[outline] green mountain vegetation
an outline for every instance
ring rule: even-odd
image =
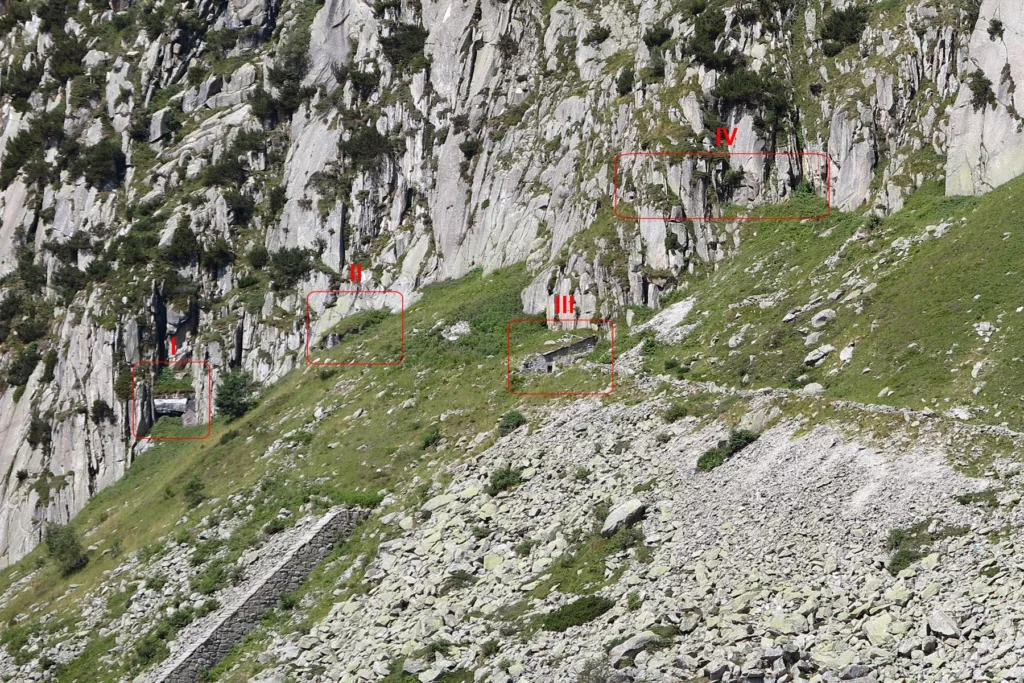
[[[122,480],[96,495],[63,534],[62,548],[76,548],[71,534],[111,553],[63,551],[51,561],[44,544],[1,574],[3,586],[20,585],[0,610],[7,646],[16,649],[26,633],[43,633],[81,618],[79,598],[104,581],[125,553],[153,554],[169,538],[190,539],[191,530],[220,500],[256,486],[265,492],[261,503],[229,541],[226,565],[247,548],[281,508],[343,504],[374,506],[387,494],[409,503],[425,500],[441,464],[491,445],[500,433],[546,414],[565,399],[514,397],[505,390],[507,321],[522,316],[520,294],[529,277],[521,266],[430,286],[406,313],[406,361],[395,367],[301,367],[267,390],[250,410],[234,419],[216,418],[209,440],[157,442],[138,457]],[[977,199],[947,199],[933,186],[924,187],[901,212],[887,219],[835,212],[825,221],[747,223],[739,253],[684,292],[697,301],[686,322],[700,322],[680,343],[660,343],[647,334],[618,334],[617,357],[636,347],[648,372],[751,388],[823,383],[826,397],[940,410],[963,403],[987,421],[1021,425],[1021,388],[1014,320],[1024,292],[1017,273],[1023,236],[1015,234],[1024,179]],[[354,561],[394,533],[372,520],[312,576],[296,597],[308,596],[301,618],[282,611],[269,618],[277,629],[302,630],[338,600],[338,591],[361,590]],[[843,284],[861,275],[876,286],[851,300],[835,297],[836,317],[821,331],[837,349],[855,341],[853,359],[843,366],[834,357],[817,369],[804,365],[806,315],[784,323],[782,314],[820,296],[855,287]],[[327,359],[396,354],[401,346],[399,316],[374,314],[370,324],[347,324],[340,345],[322,352]],[[99,666],[109,640],[97,635],[78,660],[56,668],[58,681],[72,681],[96,667],[96,681],[112,680],[141,666],[137,657]],[[662,385],[690,407],[681,413],[729,416],[728,404],[694,399],[689,389]],[[525,325],[514,349],[540,348],[557,334],[538,325]],[[820,209],[820,199],[801,196],[789,204],[764,209],[765,215]],[[608,402],[641,399],[631,378],[621,375]],[[453,342],[442,338],[443,322],[468,321],[471,332]],[[537,380],[546,383],[602,381],[572,367],[561,376]],[[165,417],[155,425],[153,436],[173,436],[185,432]],[[725,348],[725,339],[743,328],[744,341],[734,349]],[[987,342],[974,327],[987,320],[996,327]],[[634,326],[656,313],[636,308]],[[258,633],[238,647],[259,648]],[[772,307],[758,305],[764,295],[777,295]],[[837,408],[827,408],[819,419],[835,418]],[[940,237],[927,226],[949,226]],[[893,392],[878,399],[882,386]],[[971,376],[978,361],[984,370]]]

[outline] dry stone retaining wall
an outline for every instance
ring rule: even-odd
[[[248,589],[242,598],[225,606],[199,634],[190,639],[192,643],[150,672],[136,679],[136,683],[196,683],[201,672],[214,666],[253,628],[264,613],[278,602],[283,594],[297,589],[314,569],[330,552],[337,538],[348,534],[369,515],[366,510],[340,508],[330,512],[309,529],[272,570]]]

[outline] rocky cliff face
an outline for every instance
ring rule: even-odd
[[[410,304],[423,284],[525,261],[535,277],[522,296],[525,312],[554,314],[554,295],[574,294],[581,317],[614,315],[631,305],[657,306],[660,296],[718,261],[741,241],[738,221],[684,220],[826,193],[829,168],[809,151],[828,155],[834,210],[894,212],[920,184],[944,176],[950,193],[982,191],[1014,175],[1013,74],[1023,68],[1018,20],[987,0],[975,18],[969,3],[938,7],[924,0],[871,5],[863,12],[831,2],[564,3],[306,1],[83,3],[21,1],[9,4],[4,19],[0,113],[0,268],[6,329],[3,341],[0,561],[16,559],[38,542],[42,520],[67,520],[94,493],[119,477],[140,447],[131,437],[130,366],[140,360],[208,361],[214,384],[233,365],[269,383],[303,362],[305,291],[340,287],[350,262],[364,264],[363,287],[401,290]],[[727,164],[693,155],[676,163],[624,165],[614,179],[612,158],[625,151],[712,151],[718,127],[737,130],[733,151],[769,153],[736,157]],[[624,221],[612,212],[615,185],[620,215],[662,216],[656,220]],[[206,396],[205,373],[196,369],[192,389]],[[980,70],[993,85],[988,95],[973,77]],[[1002,32],[990,39],[990,22],[1001,19]],[[971,107],[976,91],[987,106]]]
[[[971,35],[966,78],[958,94],[950,115],[949,130],[951,143],[946,163],[946,190],[948,194],[982,194],[1021,174],[1024,169],[1021,152],[1024,141],[1024,122],[1017,110],[1016,81],[1024,77],[1024,21],[1019,12],[997,0],[986,0],[981,6],[977,22]]]

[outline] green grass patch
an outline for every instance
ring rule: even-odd
[[[515,468],[509,465],[505,465],[493,471],[490,476],[489,482],[485,490],[489,495],[494,496],[523,482],[521,468]]]
[[[611,600],[600,596],[588,595],[579,598],[545,615],[541,621],[541,627],[548,631],[563,632],[574,626],[578,626],[593,621],[611,609],[616,604]]]
[[[700,457],[697,462],[697,469],[703,471],[709,471],[723,464],[734,455],[750,444],[757,440],[759,435],[746,430],[732,430],[727,440],[722,444],[706,451]]]
[[[889,572],[894,576],[925,556],[935,542],[948,538],[962,536],[968,532],[969,528],[951,526],[945,527],[941,526],[933,528],[933,520],[924,520],[904,529],[898,528],[891,531],[887,540],[887,547],[892,553],[887,565]]]

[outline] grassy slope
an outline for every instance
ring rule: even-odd
[[[75,620],[80,599],[122,561],[99,552],[118,542],[125,553],[146,548],[161,538],[184,533],[214,507],[212,500],[251,487],[266,475],[273,475],[273,499],[249,524],[254,534],[281,506],[295,508],[309,499],[322,497],[334,503],[370,503],[385,489],[412,496],[426,495],[426,490],[411,490],[409,483],[417,473],[430,482],[429,467],[445,460],[455,448],[423,449],[424,439],[436,429],[451,442],[492,430],[503,413],[517,405],[527,414],[552,404],[551,398],[518,398],[505,390],[506,321],[523,316],[519,294],[529,279],[520,266],[484,277],[477,275],[427,288],[421,301],[406,313],[406,362],[399,367],[298,369],[268,390],[257,408],[231,424],[217,419],[207,441],[161,441],[138,457],[122,480],[94,497],[72,523],[88,543],[99,546],[85,569],[69,578],[60,577],[52,563],[47,564],[0,609],[0,623],[10,623],[17,615],[32,614],[18,629],[35,631],[48,613]],[[362,333],[350,335],[327,355],[348,360],[364,352],[398,357],[399,319],[392,315]],[[0,574],[0,586],[9,586],[42,563],[44,551],[40,547]],[[184,483],[195,474],[203,480],[208,502],[187,513],[181,492]],[[472,332],[453,343],[430,331],[438,319],[470,321]],[[347,562],[333,563],[312,578],[306,592],[323,588],[330,605],[330,590]],[[60,680],[69,681],[107,651],[96,638],[85,655],[90,659],[65,668]],[[538,347],[552,334],[536,325],[517,329],[516,345]],[[272,443],[295,429],[296,450],[277,451],[273,457],[260,458]],[[337,552],[335,560],[372,550],[380,540],[357,540]],[[302,430],[318,406],[338,408],[311,430]],[[556,379],[586,386],[602,381],[579,372]],[[154,434],[175,436],[181,430],[160,421]],[[359,407],[368,411],[360,419],[348,419]],[[401,408],[409,397],[416,401],[415,407]],[[175,525],[184,513],[188,523]],[[113,681],[119,668],[108,672]],[[240,544],[252,535],[242,534]]]
[[[687,293],[699,299],[692,317],[704,323],[678,346],[656,346],[645,358],[649,369],[661,372],[666,359],[696,360],[688,377],[738,384],[746,373],[751,386],[777,386],[800,370],[807,350],[796,328],[809,327],[809,311],[790,324],[780,322],[786,311],[839,288],[844,277],[858,273],[878,287],[851,304],[826,303],[839,312],[818,343],[858,342],[852,364],[832,376],[837,353],[821,368],[806,371],[834,396],[876,402],[879,389],[888,385],[895,393],[886,400],[896,405],[920,405],[921,399],[990,405],[990,418],[1020,425],[1020,373],[1012,372],[1021,347],[1012,322],[1024,294],[1014,264],[1022,259],[1017,208],[1024,186],[1022,178],[981,199],[942,197],[937,187],[925,187],[900,214],[875,224],[864,216],[837,214],[821,222],[767,222],[743,225],[743,251],[706,278],[693,281]],[[139,456],[124,479],[95,497],[73,523],[100,551],[117,543],[128,553],[181,530],[183,483],[195,474],[203,478],[209,498],[224,497],[273,474],[275,495],[265,514],[319,496],[331,502],[366,502],[387,489],[410,502],[430,494],[426,487],[410,485],[415,475],[430,483],[432,470],[457,449],[423,449],[424,439],[435,429],[451,441],[492,430],[501,414],[514,406],[536,416],[552,399],[518,399],[505,392],[506,321],[522,316],[519,294],[528,276],[518,267],[483,278],[477,275],[427,288],[423,300],[406,312],[406,362],[400,367],[319,369],[302,367],[271,388],[256,409],[231,425],[216,420],[210,439],[200,442],[162,442]],[[78,600],[120,562],[93,551],[88,568],[68,579],[46,564],[0,611],[0,624],[25,613],[32,615],[18,627],[33,630],[46,613],[75,620]],[[279,614],[267,618],[275,628],[302,629],[339,599],[332,590],[359,590],[359,572],[342,584],[338,579],[357,555],[371,555],[384,536],[373,522],[366,533],[338,550],[302,589],[308,596],[302,620]],[[398,319],[392,315],[329,351],[338,358],[398,351]],[[316,406],[337,407],[313,429],[291,437],[299,446],[261,459],[272,442],[311,421]],[[914,244],[904,258],[889,249],[895,238],[922,235],[925,227],[945,220],[953,225],[944,237]],[[429,330],[440,320],[469,320],[473,332],[454,343]],[[0,585],[9,585],[30,572],[44,553],[39,548],[0,576]],[[64,670],[63,681],[90,667],[107,648],[96,638],[84,656]],[[729,304],[782,290],[787,293],[777,305],[763,310],[756,303],[730,308]],[[969,370],[983,355],[994,363],[977,378],[989,382],[975,397]],[[765,209],[785,213],[818,209],[816,197],[799,197],[790,205]],[[514,341],[526,351],[551,336],[538,326]],[[971,325],[986,319],[1002,329],[985,345]],[[730,353],[725,340],[748,324],[744,343]],[[209,502],[188,514],[187,530],[214,506]],[[631,398],[629,387],[619,378],[613,401]],[[596,379],[568,371],[563,379],[588,383]],[[859,228],[870,231],[866,238],[843,245]],[[629,344],[620,325],[617,354]],[[358,420],[345,419],[361,407],[368,412]],[[258,510],[253,526],[265,522]],[[400,408],[411,397],[417,406]]]
[[[969,405],[984,411],[983,419],[1022,427],[1021,395],[1024,375],[1014,371],[1022,357],[1016,308],[1024,303],[1024,284],[1018,274],[1024,253],[1024,209],[1018,209],[1024,193],[1024,179],[1019,179],[982,198],[945,198],[937,185],[926,186],[914,196],[902,212],[875,224],[866,216],[836,214],[820,222],[768,222],[744,225],[742,252],[687,292],[698,298],[691,320],[703,319],[701,326],[679,345],[659,348],[648,357],[648,369],[660,373],[668,357],[693,363],[689,378],[739,384],[746,374],[749,386],[780,386],[806,372],[811,380],[823,383],[831,396],[878,403],[880,391],[887,386],[893,393],[880,402],[915,407]],[[812,312],[831,307],[839,314],[815,345],[831,344],[837,349],[821,368],[805,369],[802,358],[815,346],[806,347],[800,329],[809,331]],[[848,293],[864,287],[849,283],[856,275],[878,287],[852,301],[827,301],[789,323],[781,322],[785,312],[841,288]],[[890,248],[895,239],[922,235],[927,227],[944,221],[952,225],[945,236],[914,243],[905,254]],[[748,297],[775,293],[786,291],[778,305],[762,310],[756,302],[735,306]],[[986,344],[975,331],[973,324],[988,321],[1000,328]],[[856,345],[852,362],[842,369],[837,352],[853,341]],[[743,344],[731,350],[726,342],[746,324]],[[975,362],[989,361],[975,381],[970,375]],[[860,228],[867,236],[842,246]],[[818,200],[805,196],[794,203],[810,204]],[[786,211],[793,206],[781,206],[767,211]],[[982,380],[987,383],[976,394],[972,393]]]

